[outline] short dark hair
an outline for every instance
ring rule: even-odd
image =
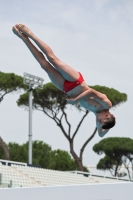
[[[102,128],[104,129],[108,129],[112,128],[115,124],[116,122],[115,118],[111,113],[111,115],[108,121],[103,123]]]

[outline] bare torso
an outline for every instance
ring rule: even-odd
[[[91,112],[95,113],[99,111],[102,111],[104,109],[102,105],[96,101],[95,100],[93,97],[89,97],[91,98],[83,99],[78,102],[80,105],[81,106],[88,110],[93,111]],[[83,82],[78,86],[73,89],[67,93],[71,98],[75,98],[85,91],[90,89],[90,88],[86,83],[85,81]]]

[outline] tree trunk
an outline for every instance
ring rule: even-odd
[[[4,151],[6,159],[7,160],[11,159],[9,157],[9,150],[7,146],[4,142],[0,136],[0,145]]]
[[[83,171],[83,168],[82,159],[78,157],[76,153],[74,152],[73,145],[73,140],[68,141],[70,142],[70,152],[72,155],[77,165],[78,169],[78,171]]]
[[[130,172],[128,167],[126,168],[128,172],[129,179],[131,182],[131,177]]]
[[[118,171],[118,166],[120,165],[116,165],[114,176],[116,177],[118,174],[117,169]]]
[[[83,171],[83,167],[82,160],[78,159],[77,162],[78,171]]]

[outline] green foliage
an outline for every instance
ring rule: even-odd
[[[89,174],[89,169],[88,171],[87,167],[84,166],[83,169],[84,172],[88,172]]]
[[[29,99],[28,101],[29,97],[28,95],[29,95],[27,91],[26,93],[25,93],[21,95],[20,96],[19,100],[17,102],[18,106],[22,105],[20,106],[26,108],[29,106]]]
[[[51,148],[50,146],[46,144],[41,141],[35,141],[32,143],[33,155],[33,160],[32,160],[34,165],[39,165],[43,167],[43,168],[47,168],[50,163],[50,158]],[[28,142],[21,145],[20,145],[16,143],[10,143],[8,144],[9,148],[10,155],[10,159],[14,161],[23,162],[28,162]]]
[[[58,170],[65,171],[77,170],[77,166],[75,162],[71,157],[68,152],[64,151],[57,149],[59,150],[54,150],[52,153],[52,161],[50,167],[52,169]]]
[[[10,156],[10,160],[14,161],[25,162],[27,163],[28,157],[28,150],[26,146],[24,145],[20,145],[16,143],[11,143],[11,141],[8,145]]]
[[[62,109],[66,108],[67,103],[66,99],[66,95],[61,91],[54,86],[51,82],[44,85],[42,90],[38,89],[36,89],[33,91],[33,95],[34,97],[33,102],[34,108],[43,110],[44,109],[49,112],[50,110],[55,109],[59,110]],[[96,85],[90,87],[102,93],[106,94],[112,103],[113,107],[114,107],[119,104],[127,101],[127,96],[125,93],[121,93],[118,91],[112,88],[110,88],[103,86]],[[24,93],[26,94],[21,95],[17,102],[18,106],[28,106],[28,93]],[[78,106],[77,108],[79,108]]]
[[[6,157],[3,149],[0,145],[0,159],[2,159],[6,160]]]
[[[94,85],[96,86],[92,86],[90,87],[98,91],[99,92],[100,92],[106,95],[108,98],[112,103],[113,107],[121,103],[123,103],[127,101],[127,95],[125,93],[121,93],[118,91],[112,88],[109,88],[104,86]]]
[[[109,170],[113,168],[113,166],[117,164],[117,162],[113,159],[108,156],[103,157],[105,158],[100,159],[100,160],[97,165],[97,169],[104,170],[108,169]]]
[[[44,85],[42,90],[38,89],[33,90],[33,108],[34,108],[42,110],[46,110],[48,113],[51,110],[55,109],[57,113],[60,109],[64,109],[67,103],[66,98],[65,100],[66,95],[61,91],[55,87],[52,83],[48,83]],[[28,93],[23,93],[25,94],[21,95],[17,102],[18,106],[23,106],[27,107],[29,103],[28,102]]]
[[[129,178],[131,178],[129,170],[129,163],[133,166],[133,139],[127,138],[111,137],[113,138],[106,138],[102,140],[98,143],[93,146],[93,149],[98,155],[105,154],[105,157],[101,159],[100,160],[97,165],[97,168],[103,170],[107,169],[108,170],[112,171],[113,169],[115,177],[118,173],[119,176],[125,176],[126,174],[127,173],[122,174],[121,172],[119,175],[119,170],[122,165],[123,164],[126,168],[128,172]]]
[[[98,143],[94,145],[93,149],[96,153],[100,155],[104,153],[109,156],[113,158],[119,158],[117,157],[121,158],[122,155],[125,155],[126,156],[130,154],[133,154],[133,140],[129,138],[121,138],[117,137],[113,137],[111,138],[106,138],[102,140]]]
[[[51,154],[52,150],[50,146],[42,141],[34,141],[33,144],[33,164],[41,166],[43,168],[49,168],[49,166],[51,162]],[[28,148],[28,143],[26,145]]]
[[[40,166],[40,167],[49,169],[58,170],[64,171],[77,170],[77,166],[75,162],[71,157],[68,152],[61,150],[52,150],[50,146],[42,141],[34,141],[32,146],[33,152],[33,157],[32,161],[34,165]],[[19,162],[23,162],[27,163],[28,161],[28,142],[21,145],[20,145],[16,143],[11,143],[11,142],[8,144],[10,156],[10,160]],[[0,148],[0,159],[5,159],[5,155],[3,150],[4,149]]]
[[[48,112],[48,110],[57,109],[55,110],[59,111],[59,109],[64,109],[67,102],[66,102],[64,93],[55,87],[52,83],[47,83],[49,84],[44,85],[43,90],[38,90],[40,89],[34,90],[33,95],[34,97],[33,104],[38,106],[42,108],[47,110]]]
[[[23,84],[23,78],[20,76],[16,75],[13,73],[8,73],[0,72],[0,97],[3,97],[5,94],[15,91],[22,89],[26,89],[28,87]]]

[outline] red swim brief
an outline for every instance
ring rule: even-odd
[[[80,76],[79,75],[79,79],[73,82],[72,82],[65,80],[64,83],[64,87],[63,92],[66,93],[73,89],[79,85],[84,81],[84,79],[81,73],[79,72],[78,72]]]

